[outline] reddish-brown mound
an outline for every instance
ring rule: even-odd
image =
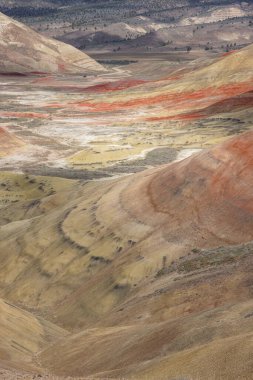
[[[127,79],[129,80],[122,80],[114,82],[112,82],[90,86],[84,89],[84,91],[91,92],[99,93],[103,93],[115,91],[118,91],[134,87],[146,83],[146,81],[142,80],[138,80],[130,79],[132,80]]]
[[[229,98],[224,99],[213,104],[201,110],[187,113],[184,113],[172,116],[165,116],[148,118],[147,120],[150,121],[177,120],[190,120],[206,118],[210,116],[216,115],[220,113],[227,113],[232,112],[238,110],[250,108],[253,106],[253,90],[245,93]]]
[[[197,114],[205,116],[206,114],[206,117],[218,114],[219,113],[225,113],[232,112],[236,110],[250,108],[253,106],[253,91],[249,91],[249,92],[244,93],[237,96],[225,99],[218,102],[196,113]]]
[[[230,244],[248,241],[253,238],[253,201],[252,197],[253,175],[253,132],[248,132],[232,139],[208,151],[204,151],[180,162],[169,165],[155,171],[151,175],[140,174],[136,179],[124,192],[121,197],[124,207],[138,220],[146,224],[152,225],[156,231],[157,227],[167,242],[175,241],[183,247],[186,243],[191,246],[195,244],[200,247],[221,244]]]
[[[244,241],[252,238],[253,218],[253,200],[252,196],[253,176],[253,132],[248,132],[225,143],[207,152],[195,155],[191,158],[165,168],[152,178],[148,187],[151,202],[156,212],[172,215],[177,215],[177,218],[182,225],[193,222],[201,228],[205,228],[215,233],[232,235],[235,241]]]

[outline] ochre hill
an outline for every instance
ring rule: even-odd
[[[117,199],[115,185],[98,203],[95,213],[103,227],[102,221],[111,220],[110,227],[117,238],[124,232],[128,239],[132,238],[128,250],[117,253],[123,257],[107,264],[107,269],[93,280],[83,286],[68,299],[68,304],[59,309],[79,316],[92,306],[94,313],[96,300],[100,307],[110,291],[111,299],[118,297],[117,301],[94,326],[90,323],[89,328],[44,351],[41,356],[42,364],[58,375],[95,376],[99,378],[163,379],[180,377],[207,379],[249,379],[252,365],[251,353],[252,347],[252,284],[251,277],[253,248],[252,243],[233,246],[231,245],[252,240],[253,208],[252,200],[253,132],[232,139],[220,146],[178,163],[132,177],[132,181],[120,180],[121,187]],[[65,226],[73,224],[78,212],[78,207],[72,216],[72,221],[65,221]],[[160,269],[155,274],[151,270],[160,264]],[[117,271],[122,273],[113,284]],[[103,262],[101,255],[96,262]],[[171,262],[179,254],[181,258]],[[56,353],[61,351],[61,360]],[[98,292],[103,296],[96,299]],[[161,251],[166,258],[162,260]],[[107,219],[103,212],[107,211]],[[66,364],[63,369],[62,360]],[[112,214],[117,205],[117,211]],[[146,229],[146,234],[141,233]]]
[[[253,140],[253,133],[249,132],[233,139],[209,151],[204,151],[178,163],[172,164],[121,179],[98,183],[90,182],[78,187],[73,191],[65,191],[43,198],[39,202],[27,201],[23,205],[23,209],[28,209],[30,216],[36,215],[36,219],[26,218],[27,212],[23,211],[25,221],[13,221],[1,227],[1,248],[2,246],[0,277],[5,287],[1,290],[4,296],[14,301],[21,298],[24,302],[36,307],[57,306],[57,313],[67,326],[80,319],[80,324],[87,323],[87,317],[97,317],[117,303],[121,295],[129,292],[134,284],[159,270],[164,254],[169,262],[187,253],[195,247],[210,247],[220,245],[243,243],[252,239],[252,196],[251,192],[253,156],[252,146]],[[71,322],[75,307],[79,312]],[[12,205],[6,210],[5,215],[11,214]],[[22,216],[16,206],[16,215]],[[33,287],[28,286],[33,278]],[[120,294],[113,287],[120,289]],[[37,186],[42,186],[38,180]]]
[[[0,73],[8,74],[9,73],[28,73],[32,72],[39,73],[43,72],[58,73],[90,73],[103,72],[104,68],[94,60],[84,53],[69,45],[43,36],[21,23],[14,20],[0,13]]]
[[[204,151],[182,161],[123,178],[99,182],[75,183],[62,181],[55,195],[49,192],[49,183],[43,185],[42,179],[26,178],[27,185],[44,189],[45,195],[36,201],[27,199],[4,205],[0,231],[0,264],[1,297],[42,314],[44,318],[75,333],[39,354],[39,364],[57,375],[140,378],[157,378],[157,374],[169,373],[174,376],[191,376],[210,380],[222,373],[223,378],[246,379],[252,365],[250,354],[252,347],[252,254],[253,226],[252,186],[253,182],[253,131],[235,137],[208,151]],[[9,191],[15,192],[18,181],[18,175],[16,180],[8,181]]]
[[[101,314],[96,323],[47,349],[40,356],[41,364],[57,375],[92,376],[99,378],[155,379],[195,378],[210,380],[220,378],[224,380],[235,379],[250,379],[252,364],[252,288],[253,248],[252,241],[253,213],[252,193],[253,175],[253,131],[232,139],[213,149],[194,156],[186,160],[135,176],[116,182],[93,208],[101,229],[109,228],[115,239],[123,238],[123,230],[128,239],[132,238],[127,249],[114,253],[122,257],[106,261],[107,257],[97,256],[95,262],[108,268],[94,271],[92,279],[81,286],[58,311],[68,311],[68,322],[71,317],[80,319],[81,313],[93,318],[99,305]],[[64,221],[65,233],[69,230],[69,236],[78,236],[69,227],[73,222],[83,207],[82,203]],[[112,302],[102,317],[101,306],[110,293]],[[155,269],[160,261],[160,271]]]

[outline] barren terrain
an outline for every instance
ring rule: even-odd
[[[104,65],[101,72],[33,72],[29,71],[1,73],[0,117],[0,379],[52,379],[251,380],[253,367],[252,354],[253,305],[252,301],[253,229],[253,134],[252,130],[253,78],[253,44],[228,52],[203,50],[148,53],[128,51],[95,55]],[[241,13],[251,10],[251,4],[236,4],[221,13],[214,3],[209,4],[216,10],[198,8],[198,20],[195,8],[189,8],[186,14],[187,1],[179,1],[175,16],[183,27],[202,25],[202,16],[210,27],[233,17],[247,17]],[[41,3],[44,9],[55,9],[49,1]],[[40,5],[35,1],[30,8],[42,13]],[[5,56],[11,53],[8,43],[3,52]],[[6,0],[5,7],[13,11],[12,3]],[[80,10],[78,1],[72,3]]]

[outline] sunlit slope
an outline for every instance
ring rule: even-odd
[[[104,70],[102,66],[82,52],[69,45],[60,42],[43,36],[34,31],[28,27],[0,13],[0,73],[15,73],[38,72],[47,72],[62,73],[66,72],[73,73],[100,72]]]
[[[11,209],[15,214],[19,208],[18,204],[8,206],[9,220],[1,226],[0,277],[2,285],[1,295],[13,302],[21,300],[25,304],[38,308],[46,313],[64,326],[75,329],[99,321],[102,316],[110,312],[148,279],[153,276],[162,268],[164,260],[168,263],[187,254],[194,248],[204,248],[241,243],[252,240],[253,223],[252,214],[252,197],[253,133],[249,132],[233,139],[211,150],[197,154],[183,161],[124,178],[101,182],[76,183],[76,187],[60,191],[55,194],[45,196],[38,202],[21,203],[22,207],[18,218],[11,218]]]

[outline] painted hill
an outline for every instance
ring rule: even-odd
[[[123,178],[108,181],[71,184],[62,182],[55,194],[48,194],[38,200],[21,200],[19,204],[6,205],[0,221],[0,262],[1,296],[15,304],[20,301],[56,324],[70,330],[73,334],[41,352],[39,358],[42,367],[57,375],[126,378],[157,378],[157,374],[201,378],[210,380],[221,374],[223,379],[244,379],[250,373],[252,342],[252,274],[253,206],[252,200],[253,168],[253,131],[231,139],[208,151],[204,151],[182,161]],[[50,187],[46,179],[26,178],[27,186],[45,188]],[[10,182],[8,193],[17,191],[18,176]]]
[[[62,72],[75,73],[100,72],[104,70],[102,66],[82,52],[76,49],[71,46],[52,39],[47,38],[41,35],[22,24],[0,13],[0,73],[12,73],[41,72],[64,73]]]
[[[106,313],[147,277],[154,275],[161,269],[164,256],[168,264],[187,254],[194,248],[206,248],[243,243],[252,240],[252,197],[251,193],[253,156],[252,150],[253,134],[250,132],[209,151],[205,151],[181,162],[150,171],[145,171],[133,177],[128,177],[105,187],[92,195],[92,206],[88,206],[87,200],[78,202],[78,206],[68,213],[61,225],[61,233],[72,242],[78,245],[79,249],[87,251],[86,260],[92,274],[83,275],[87,279],[82,281],[84,285],[64,301],[57,309],[58,318],[67,326],[72,325],[71,319],[74,311],[76,323],[87,324],[89,319],[93,320],[101,318],[101,314]],[[82,212],[85,207],[91,211]]]

